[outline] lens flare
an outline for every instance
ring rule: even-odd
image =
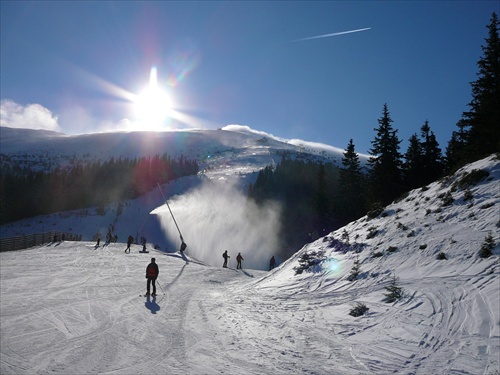
[[[337,259],[333,258],[329,258],[324,262],[323,266],[325,270],[326,270],[328,275],[333,276],[338,276],[342,273],[343,265],[341,261]]]

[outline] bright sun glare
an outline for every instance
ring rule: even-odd
[[[163,129],[163,125],[171,110],[171,103],[167,93],[158,86],[157,73],[156,66],[151,69],[149,86],[138,95],[135,101],[135,109],[136,115],[140,122],[143,130],[159,130]]]

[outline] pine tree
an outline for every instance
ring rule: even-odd
[[[359,260],[359,256],[357,255],[355,260],[351,269],[351,272],[347,278],[348,281],[353,281],[357,279],[361,272],[360,262]]]
[[[402,192],[401,181],[402,183],[401,166],[400,141],[397,136],[397,130],[393,129],[391,124],[393,121],[391,118],[386,104],[384,104],[382,117],[378,121],[379,127],[374,129],[377,133],[375,139],[371,142],[373,146],[369,153],[372,155],[368,161],[370,165],[370,182],[372,195],[371,200],[371,204],[380,203],[384,205],[388,204]]]
[[[399,286],[399,279],[395,277],[397,276],[394,274],[391,282],[389,286],[385,287],[385,288],[388,292],[389,293],[384,293],[385,299],[386,302],[391,303],[396,301],[403,297],[404,293],[403,289]]]
[[[349,222],[358,218],[366,213],[366,201],[364,195],[364,187],[365,178],[362,172],[358,154],[355,151],[355,146],[352,139],[350,139],[349,143],[344,153],[343,152],[342,166],[340,170],[339,193],[339,199],[340,211],[346,222]]]
[[[467,147],[465,127],[463,120],[458,120],[457,125],[460,131],[453,131],[452,136],[447,146],[446,151],[446,169],[448,173],[455,170],[466,163],[468,159],[467,151]]]
[[[480,257],[482,258],[486,258],[490,257],[493,253],[493,249],[495,248],[496,244],[492,236],[491,232],[490,232],[481,246],[480,253]]]
[[[424,173],[423,168],[423,152],[421,143],[420,143],[416,134],[413,134],[409,140],[409,144],[408,149],[404,156],[405,161],[403,165],[403,174],[404,184],[407,189],[413,189],[422,186],[423,176]]]
[[[488,38],[485,39],[486,45],[482,47],[483,55],[477,63],[479,70],[477,80],[471,83],[472,91],[472,99],[468,106],[471,109],[462,114],[462,124],[466,129],[466,135],[465,139],[468,151],[466,159],[470,162],[500,151],[500,43],[498,31],[499,22],[497,14],[493,12],[488,29]]]
[[[444,162],[441,150],[434,134],[430,129],[428,120],[427,119],[421,128],[421,137],[422,141],[421,143],[422,153],[423,173],[421,183],[423,185],[433,182],[442,176],[444,171]]]

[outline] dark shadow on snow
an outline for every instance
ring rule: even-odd
[[[147,296],[147,299],[145,303],[145,307],[150,310],[152,314],[156,314],[160,309],[160,307],[156,302],[156,297],[154,296],[153,295],[152,300],[150,296]]]
[[[178,274],[166,287],[166,289],[167,289],[174,285],[178,280],[182,274],[185,268],[188,263],[185,263],[181,269],[180,270]]]
[[[246,271],[242,269],[240,269],[242,273],[249,277],[252,277],[253,279],[254,276]]]

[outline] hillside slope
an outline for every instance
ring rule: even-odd
[[[150,254],[140,254],[134,245],[131,254],[125,256],[123,243],[96,248],[92,242],[63,242],[24,251],[0,253],[0,315],[1,319],[0,372],[22,374],[44,373],[163,374],[285,374],[296,373],[319,374],[494,374],[500,372],[500,285],[500,245],[495,245],[491,258],[479,258],[479,250],[488,233],[499,244],[500,162],[493,156],[463,168],[451,177],[412,192],[371,219],[365,217],[304,247],[293,257],[270,272],[247,270],[240,271],[211,267],[193,258],[152,250]],[[153,300],[138,296],[145,288],[144,270],[152,254],[160,265],[159,296]],[[404,292],[403,298],[392,303],[384,302],[385,287],[390,284],[395,273]],[[358,301],[370,308],[364,316],[352,317],[348,312]],[[348,280],[355,258],[361,262],[360,276],[354,281]],[[297,270],[307,258],[313,266],[297,275]],[[447,255],[446,261],[435,258],[440,251]]]

